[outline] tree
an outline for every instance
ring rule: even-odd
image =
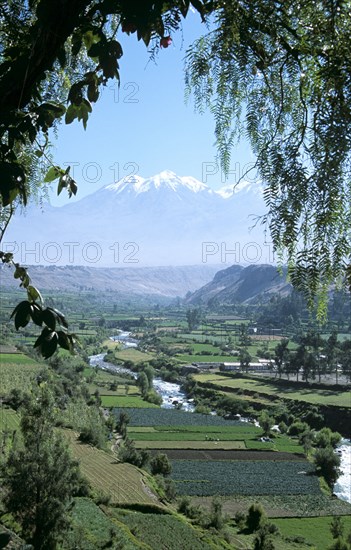
[[[171,474],[172,468],[171,464],[166,454],[162,453],[158,453],[151,459],[150,463],[151,473],[154,475],[160,474],[164,476],[168,476]]]
[[[248,371],[252,357],[248,351],[247,348],[241,348],[239,353],[240,367],[243,370]]]
[[[351,83],[349,79],[351,61],[348,52],[351,30],[348,2],[330,3],[326,0],[319,2],[317,7],[312,3],[278,2],[273,7],[269,0],[242,1],[216,3],[214,28],[205,36],[198,39],[188,51],[186,77],[187,93],[195,95],[195,104],[199,110],[210,108],[215,117],[215,131],[220,162],[225,172],[229,173],[231,149],[236,138],[247,135],[257,156],[256,168],[259,176],[266,185],[264,193],[268,211],[261,221],[270,231],[275,250],[280,254],[286,253],[290,278],[295,287],[303,291],[311,308],[318,293],[325,307],[328,286],[331,281],[342,277],[350,288],[351,280],[349,225],[347,221],[350,215],[350,171]],[[322,318],[326,311],[320,308],[319,312]]]
[[[116,429],[123,439],[126,439],[127,435],[127,427],[130,421],[130,417],[129,416],[126,412],[122,411],[121,411],[116,425]]]
[[[155,372],[154,368],[151,366],[149,365],[144,368],[144,373],[146,374],[148,381],[149,386],[151,389],[153,382],[153,380]]]
[[[147,394],[149,390],[149,382],[146,374],[144,373],[146,372],[140,372],[138,375],[136,382],[137,385],[140,389],[142,395],[144,398]]]
[[[56,405],[47,384],[43,383],[26,401],[21,410],[21,429],[23,437],[23,448],[11,450],[3,471],[3,485],[5,489],[4,503],[7,511],[12,513],[21,526],[25,540],[31,543],[35,550],[44,550],[55,549],[57,541],[63,537],[65,531],[68,527],[67,513],[73,497],[78,491],[81,481],[77,462],[72,459],[69,453],[67,444],[59,433],[54,430],[55,412]]]
[[[288,361],[289,353],[288,347],[289,341],[288,339],[284,339],[280,342],[279,342],[275,348],[275,354],[274,358],[275,364],[276,365],[279,378],[281,378],[282,372],[283,372],[285,363]]]
[[[196,328],[197,328],[201,321],[201,313],[200,309],[196,308],[192,308],[194,309],[188,309],[186,312],[186,317],[188,325],[189,330],[190,332]]]
[[[334,453],[333,448],[329,446],[329,447],[317,449],[314,456],[314,460],[316,467],[318,473],[324,477],[328,485],[332,487],[335,483],[340,474],[340,457]]]
[[[274,418],[270,417],[267,411],[263,411],[260,415],[258,420],[260,425],[263,430],[263,434],[266,436],[269,436],[270,432],[271,429],[274,424]]]

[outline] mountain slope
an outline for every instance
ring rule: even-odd
[[[67,264],[114,267],[131,265],[191,265],[205,263],[231,263],[270,262],[269,249],[263,244],[263,234],[258,227],[251,234],[248,228],[254,224],[250,216],[262,215],[265,211],[260,185],[242,184],[236,188],[227,186],[218,192],[191,177],[180,177],[172,172],[165,171],[146,179],[139,176],[128,177],[102,188],[90,195],[60,207],[44,205],[42,213],[37,207],[29,207],[25,217],[16,214],[7,231],[5,249],[16,252],[18,261],[24,264],[63,265]]]
[[[262,301],[266,301],[274,294],[286,295],[291,292],[292,286],[286,282],[286,272],[281,275],[277,272],[276,267],[269,265],[251,265],[245,268],[235,265],[220,271],[215,276],[213,280],[195,292],[187,298],[187,303],[194,305],[203,305],[245,303]]]
[[[62,290],[69,291],[84,290],[107,291],[117,292],[125,295],[149,295],[169,297],[184,297],[189,291],[191,292],[210,281],[218,269],[218,266],[210,265],[170,267],[165,266],[159,267],[144,267],[104,268],[80,266],[33,266],[28,270],[34,285],[43,290]],[[13,279],[13,270],[5,266],[0,266],[1,283],[2,287],[18,287],[18,280]]]

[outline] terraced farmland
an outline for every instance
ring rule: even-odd
[[[116,512],[115,517],[127,525],[135,537],[148,545],[150,549],[177,550],[210,550],[215,547],[206,543],[203,539],[203,534],[197,529],[193,528],[190,524],[171,515],[158,515],[156,519],[154,514],[132,512]]]
[[[5,396],[14,388],[25,390],[29,387],[32,381],[41,369],[43,367],[34,360],[21,353],[2,353],[0,356],[0,374],[1,380],[0,395]]]
[[[208,383],[221,390],[246,390],[257,393],[261,396],[271,397],[272,396],[288,399],[303,401],[313,404],[319,404],[343,407],[351,407],[351,397],[349,391],[345,391],[335,392],[327,389],[303,388],[295,389],[291,385],[280,383],[275,383],[274,380],[267,380],[243,378],[238,377],[232,378],[217,374],[209,374],[195,374],[194,377],[199,383]]]
[[[181,495],[209,496],[218,494],[226,496],[235,494],[246,495],[292,495],[311,494],[320,495],[320,488],[318,478],[313,475],[314,467],[306,461],[239,461],[222,461],[174,460],[172,464],[172,478],[176,484],[177,491]]]
[[[141,396],[125,395],[101,395],[102,407],[113,408],[117,407],[122,408],[143,408],[141,409],[150,408],[159,408],[159,406],[148,402],[142,399]]]
[[[75,433],[65,431],[69,437],[74,457],[78,459],[82,472],[87,478],[94,488],[102,491],[110,496],[112,504],[157,504],[158,500],[147,486],[147,481],[146,474],[137,468],[127,463],[118,463],[113,455],[85,444],[80,443],[77,439]]]
[[[186,450],[188,449],[201,450],[220,449],[225,450],[240,449],[244,450],[246,448],[244,441],[222,441],[218,442],[212,441],[194,441],[190,440],[182,441],[153,441],[144,440],[140,441],[136,441],[135,448],[144,449],[160,449],[164,450],[171,449],[182,449]]]
[[[185,425],[161,425],[136,427],[130,426],[129,435],[135,441],[137,448],[160,449],[222,449],[226,450],[235,449],[246,449],[264,451],[303,453],[303,449],[297,441],[285,435],[276,435],[272,441],[267,442],[261,441],[262,429],[247,422],[237,422],[233,424],[221,419],[223,424],[210,426]],[[180,418],[176,411],[169,411],[169,417],[175,419]],[[207,418],[206,415],[192,415],[185,412],[189,416]]]
[[[225,427],[242,425],[242,423],[234,420],[226,420],[221,417],[217,416],[198,414],[191,414],[187,412],[170,409],[162,409],[158,408],[145,410],[141,409],[131,408],[127,411],[130,421],[129,426],[158,426],[202,426],[205,431],[207,426],[218,426]],[[118,417],[121,411],[117,407],[114,411],[117,417]]]

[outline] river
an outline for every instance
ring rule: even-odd
[[[351,441],[344,438],[336,451],[339,455],[341,460],[340,468],[342,472],[337,482],[334,486],[334,494],[342,500],[351,503]],[[185,394],[181,390],[179,384],[164,381],[159,378],[155,378],[153,382],[154,389],[162,396],[162,408],[173,408],[178,404],[182,404],[182,410],[190,412],[194,412],[194,407],[193,400],[188,400]],[[113,372],[123,374],[128,374],[136,379],[138,375],[129,369],[103,361],[105,354],[99,354],[90,356],[90,365]],[[110,339],[122,342],[125,347],[135,347],[134,345],[137,341],[129,338],[129,333],[123,333]]]
[[[337,449],[337,451],[340,457],[341,461],[340,470],[341,468],[342,473],[334,486],[334,494],[338,496],[340,499],[351,503],[351,440],[343,439]]]

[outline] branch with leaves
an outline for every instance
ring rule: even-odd
[[[74,346],[77,341],[76,335],[68,333],[68,324],[63,314],[55,308],[47,307],[44,308],[44,301],[38,289],[32,285],[27,269],[14,262],[12,254],[0,252],[0,258],[3,263],[14,267],[14,278],[20,280],[20,287],[24,288],[27,293],[27,300],[22,301],[16,306],[11,315],[14,320],[16,330],[26,327],[31,320],[38,327],[43,327],[41,333],[34,344],[34,348],[46,359],[52,356],[59,346],[60,347],[74,354]]]

